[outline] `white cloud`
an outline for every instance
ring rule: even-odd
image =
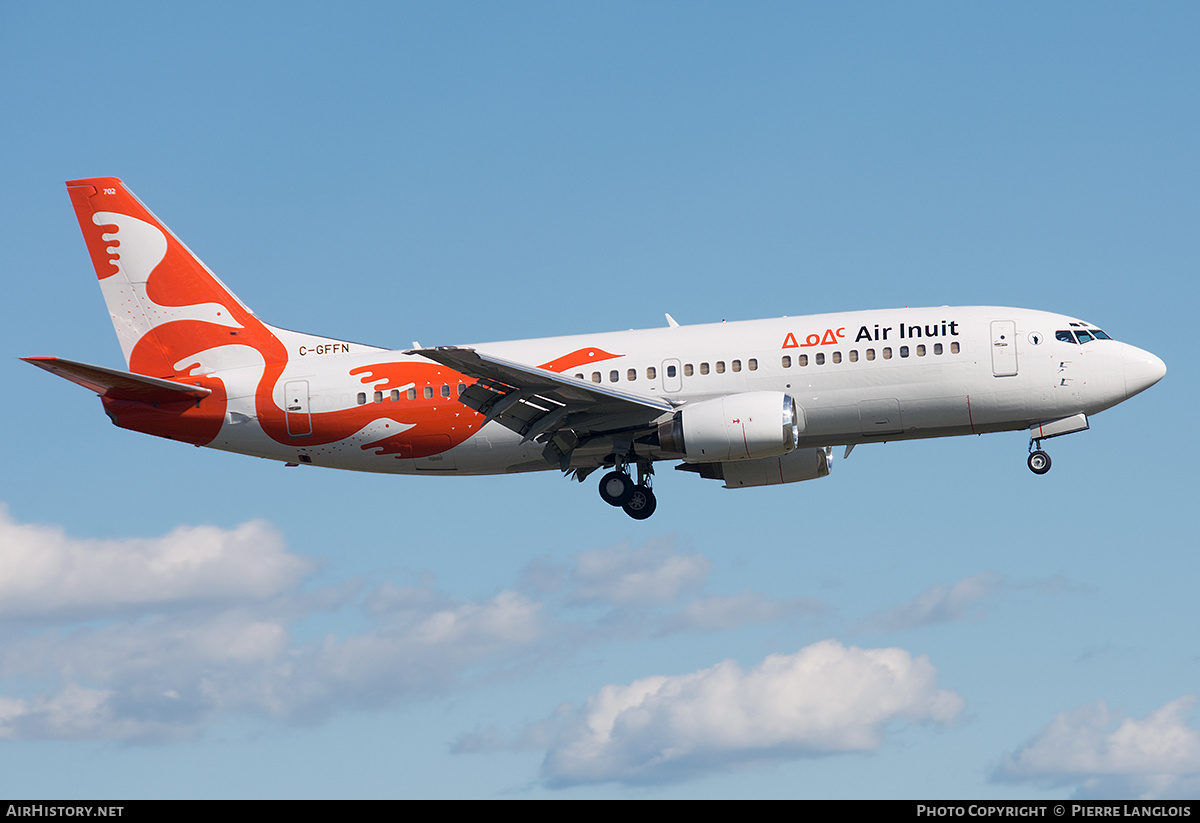
[[[287,553],[279,533],[262,521],[249,522],[230,531],[206,526],[179,528],[160,538],[112,540],[91,540],[68,537],[60,527],[16,523],[0,504],[0,617],[97,616],[148,605],[207,600],[256,600],[291,588],[311,567],[310,561]]]
[[[52,738],[75,735],[79,729],[79,718],[83,718],[86,725],[93,727],[103,722],[101,707],[108,696],[107,692],[75,686],[70,686],[55,695],[40,695],[30,700],[4,698],[0,705],[0,738],[17,737],[20,730],[36,729],[36,736]]]
[[[301,591],[302,576],[314,564],[288,552],[279,533],[264,523],[251,523],[229,530],[208,527],[180,528],[161,538],[129,540],[77,540],[52,527],[17,524],[0,510],[0,623],[6,640],[0,647],[0,739],[95,738],[163,740],[192,736],[211,721],[237,712],[312,722],[340,708],[369,708],[442,692],[472,675],[506,670],[544,633],[540,603],[509,590],[478,601],[460,601],[427,587],[402,588],[387,582],[366,593],[344,585]],[[292,625],[320,610],[356,608],[367,625],[361,632],[300,644],[292,636]]]
[[[543,766],[546,781],[553,786],[600,782],[653,783],[685,779],[702,773],[756,760],[819,756],[852,751],[872,751],[880,747],[884,728],[894,721],[947,724],[959,714],[964,702],[958,694],[936,688],[936,670],[926,657],[914,658],[904,649],[861,649],[826,640],[791,655],[772,655],[748,672],[730,660],[688,675],[647,677],[625,686],[607,685],[576,710],[567,713]]]
[[[295,645],[285,619],[260,615],[249,609],[197,610],[75,629],[65,634],[37,631],[7,645],[0,654],[0,679],[50,681],[56,685],[29,698],[0,697],[0,737],[99,737],[167,739],[191,735],[211,720],[234,713],[257,714],[310,723],[343,708],[380,708],[404,699],[442,693],[479,665],[502,668],[542,634],[538,604],[512,592],[503,592],[484,602],[444,602],[422,613],[414,611],[344,638],[332,635],[314,643]]]
[[[546,597],[561,593],[564,605],[580,607],[603,606],[610,610],[598,622],[607,636],[616,631],[625,636],[662,635],[688,631],[721,631],[752,623],[771,622],[802,614],[814,615],[825,611],[825,605],[809,597],[772,600],[757,592],[745,591],[730,595],[695,595],[711,574],[711,562],[701,554],[675,553],[673,541],[667,537],[633,549],[626,543],[574,553],[569,563],[556,563],[545,557],[532,560],[521,573],[521,588]]]
[[[745,591],[727,596],[716,595],[701,597],[687,604],[677,613],[666,617],[662,622],[662,633],[693,630],[710,631],[728,630],[746,624],[771,622],[795,615],[815,615],[824,611],[826,607],[817,600],[806,598],[793,598],[785,600],[771,600],[758,593]]]
[[[543,633],[539,604],[508,590],[483,603],[458,603],[426,613],[411,613],[372,632],[341,639],[330,636],[313,649],[304,651],[293,665],[289,682],[301,684],[296,697],[288,702],[287,713],[320,716],[338,704],[377,707],[393,704],[399,696],[435,694],[454,683],[456,679],[474,666],[486,662],[502,668],[508,656],[515,655],[536,641]]]
[[[651,606],[669,603],[684,591],[697,589],[706,580],[711,568],[711,562],[701,554],[675,554],[669,541],[652,541],[637,549],[630,548],[627,543],[578,553],[570,579],[574,601],[581,603],[601,603],[624,607]]]
[[[1188,695],[1169,702],[1139,721],[1109,709],[1103,700],[1057,716],[1022,747],[1006,757],[993,774],[993,780],[1008,782],[1030,782],[1052,786],[1076,785],[1078,797],[1112,797],[1173,798],[1194,797],[1200,789],[1200,733],[1186,722],[1197,698]]]
[[[882,631],[900,630],[938,624],[962,619],[980,612],[982,605],[1001,591],[1007,585],[1003,575],[988,571],[962,579],[950,587],[939,584],[929,587],[914,599],[872,617],[868,621],[870,628]]]
[[[544,562],[541,575],[526,575],[530,593],[507,590],[474,599],[458,599],[436,589],[431,581],[406,587],[387,580],[367,590],[357,580],[316,587],[304,585],[314,562],[289,552],[280,533],[260,521],[233,528],[183,527],[156,538],[98,540],[69,537],[58,527],[17,523],[0,507],[0,706],[0,739],[86,738],[160,741],[192,737],[215,721],[235,715],[268,717],[290,722],[315,722],[343,709],[373,709],[442,694],[478,680],[518,674],[554,653],[556,662],[585,642],[611,642],[616,625],[641,638],[679,630],[713,630],[778,619],[818,608],[803,598],[775,602],[753,592],[695,597],[712,569],[704,555],[676,553],[669,541],[580,552],[559,568]],[[544,750],[564,719],[559,717],[525,731],[521,746]],[[348,619],[360,629],[313,637],[313,627]],[[555,618],[581,605],[586,616],[596,604],[609,611],[573,622]],[[467,736],[459,749],[486,747]]]

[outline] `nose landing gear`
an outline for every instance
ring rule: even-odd
[[[1051,467],[1051,460],[1048,454],[1042,450],[1042,441],[1045,439],[1087,430],[1089,426],[1086,415],[1082,412],[1071,416],[1054,420],[1038,423],[1030,427],[1030,433],[1028,467],[1034,473],[1040,475],[1047,473]]]
[[[1045,451],[1041,450],[1041,439],[1030,440],[1030,453],[1027,462],[1029,469],[1035,474],[1042,475],[1048,472],[1051,467],[1051,458]]]
[[[644,520],[653,514],[657,505],[655,496],[651,490],[653,467],[649,461],[637,463],[638,480],[636,484],[629,475],[627,465],[618,462],[615,469],[602,477],[599,486],[599,494],[604,501],[615,507],[621,507],[631,517],[638,520]]]

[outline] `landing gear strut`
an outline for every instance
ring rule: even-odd
[[[629,474],[627,466],[623,463],[618,463],[615,469],[602,477],[599,486],[599,492],[602,499],[613,506],[622,508],[631,517],[638,520],[643,520],[651,516],[657,507],[656,499],[651,489],[653,469],[652,464],[647,461],[637,463],[638,480],[636,485]]]
[[[1051,458],[1045,451],[1041,450],[1041,439],[1030,440],[1030,453],[1027,462],[1029,469],[1034,473],[1038,475],[1042,475],[1048,472],[1051,467]]]

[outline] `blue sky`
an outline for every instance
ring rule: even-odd
[[[1200,795],[1195,429],[1181,411],[1198,405],[1191,309],[1197,295],[1199,12],[1193,4],[458,4],[207,4],[195,9],[118,2],[12,6],[0,31],[6,194],[0,201],[10,296],[4,303],[0,577],[0,792],[53,797],[1077,797]],[[1163,383],[1093,420],[1090,431],[1050,442],[1055,469],[1040,479],[1027,472],[1022,434],[861,447],[822,481],[741,492],[668,470],[659,476],[657,515],[638,524],[556,474],[446,480],[302,470],[140,436],[112,427],[93,396],[16,360],[50,354],[116,367],[122,362],[62,181],[117,175],[268,323],[380,345],[449,344],[661,325],[663,311],[686,323],[909,305],[1014,305],[1075,314],[1167,361]]]

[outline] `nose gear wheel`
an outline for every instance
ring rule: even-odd
[[[1051,467],[1051,460],[1049,455],[1045,452],[1039,449],[1032,452],[1029,456],[1027,463],[1030,470],[1037,475],[1042,475],[1049,471]]]

